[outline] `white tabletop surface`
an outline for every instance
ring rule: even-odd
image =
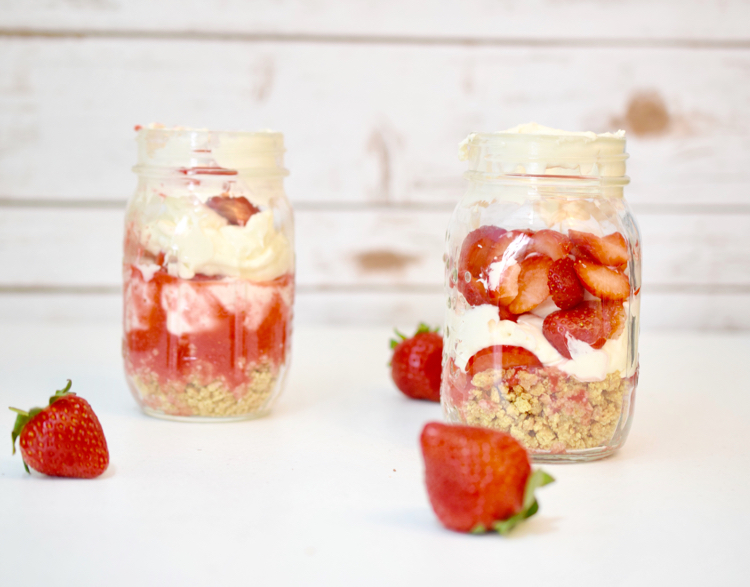
[[[90,400],[104,427],[111,454],[111,468],[98,480],[55,479],[25,472],[19,455],[11,456],[10,435],[14,415],[1,409],[0,425],[8,432],[6,447],[0,451],[0,585],[349,585],[576,585],[749,585],[750,581],[750,381],[748,375],[749,335],[643,334],[641,344],[641,374],[633,427],[626,446],[613,458],[589,464],[544,466],[558,481],[539,491],[540,513],[508,537],[460,535],[441,528],[426,498],[418,438],[423,423],[442,418],[438,404],[407,400],[391,385],[387,369],[389,332],[384,329],[298,329],[295,334],[292,371],[285,392],[273,413],[264,419],[227,424],[183,424],[154,419],[140,414],[124,383],[119,352],[119,329],[114,326],[30,326],[0,324],[0,406],[32,407],[71,378],[74,390]]]

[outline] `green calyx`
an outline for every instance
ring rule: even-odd
[[[37,407],[33,408],[27,412],[16,408],[10,407],[9,409],[17,414],[16,420],[12,432],[12,445],[13,449],[12,454],[16,453],[15,442],[22,432],[25,425],[46,408]],[[48,406],[62,397],[75,394],[69,391],[72,384],[71,380],[67,380],[67,384],[62,390],[57,390],[54,395],[50,397]],[[24,461],[24,466],[27,472],[30,472],[27,465]]]
[[[430,333],[439,333],[439,328],[431,328],[424,323],[420,323],[416,331],[412,336],[416,336],[417,334]],[[400,332],[396,329],[394,329],[397,339],[390,339],[390,348],[393,349],[399,344],[403,341],[411,337],[408,337]]]
[[[521,522],[537,513],[539,505],[535,495],[535,490],[556,481],[552,476],[540,469],[536,469],[529,477],[525,488],[522,509],[517,513],[506,520],[498,521],[493,524],[492,529],[500,534],[505,535]],[[488,531],[484,526],[479,525],[470,531],[474,534],[480,534]]]

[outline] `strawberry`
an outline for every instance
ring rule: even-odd
[[[209,199],[206,203],[207,206],[226,219],[230,225],[234,225],[245,226],[250,217],[261,211],[244,197],[232,197],[225,194],[220,196],[215,196]]]
[[[603,237],[599,237],[591,233],[569,230],[568,235],[571,242],[582,251],[584,255],[594,260],[603,265],[614,266],[620,266],[628,263],[629,255],[627,242],[623,236],[618,232]]]
[[[517,366],[528,367],[542,367],[542,363],[538,359],[535,354],[522,347],[507,345],[494,345],[496,346],[487,347],[479,351],[470,358],[467,364],[467,371],[472,378],[475,374],[491,369],[506,369]]]
[[[623,300],[629,297],[630,289],[630,285],[628,277],[623,273],[611,268],[591,262],[579,259],[575,261],[574,266],[576,273],[585,289],[595,296],[601,299],[616,300]]]
[[[549,269],[548,278],[548,285],[552,299],[557,306],[561,309],[569,309],[579,304],[584,299],[584,290],[575,271],[573,260],[566,256],[553,262]]]
[[[554,261],[567,256],[571,249],[572,244],[566,236],[559,232],[552,230],[544,229],[536,232],[532,237],[526,254],[537,253],[548,256]]]
[[[511,435],[490,429],[431,422],[425,425],[420,438],[425,467],[426,487],[431,505],[441,523],[450,530],[477,533],[494,530],[504,535],[522,521],[538,512],[538,504],[534,496],[535,489],[550,483],[555,479],[540,470],[532,472],[527,452]]]
[[[529,311],[541,303],[549,296],[548,275],[552,260],[545,255],[536,254],[526,257],[521,263],[521,268],[518,280],[518,295],[507,308],[514,314],[521,314]]]
[[[548,315],[543,322],[543,334],[553,347],[562,355],[568,359],[572,359],[568,346],[568,337],[582,341],[597,349],[602,347],[606,341],[603,323],[601,303],[597,300],[584,302],[572,309],[556,311]]]
[[[608,339],[617,339],[623,331],[626,323],[626,316],[622,301],[602,300],[603,334]]]
[[[483,226],[468,234],[462,245],[458,266],[458,288],[470,305],[479,305],[492,302],[501,294],[488,292],[490,278],[491,264],[501,262],[505,266],[501,271],[498,281],[504,283],[503,274],[506,267],[512,267],[511,260],[521,258],[530,239],[531,231],[514,230],[509,232],[499,227],[493,226]]]
[[[50,476],[88,478],[98,477],[107,469],[109,462],[109,455],[105,438],[99,420],[86,400],[69,391],[72,384],[69,379],[67,386],[51,397],[48,406],[43,408],[34,408],[27,413],[15,408],[9,408],[18,414],[12,434],[13,450],[14,455],[16,438],[20,438],[19,444],[25,468],[28,472],[30,467],[39,472]]]
[[[436,329],[432,330],[424,324],[420,324],[414,336],[408,338],[396,331],[399,340],[391,340],[391,347],[394,351],[391,362],[391,372],[392,378],[398,389],[411,398],[440,402],[441,371],[443,340]]]

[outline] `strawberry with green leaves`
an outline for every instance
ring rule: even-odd
[[[407,337],[395,330],[399,340],[391,339],[391,346],[393,352],[391,363],[391,372],[392,378],[398,389],[411,398],[440,402],[440,394],[443,340],[437,329],[431,329],[424,324],[420,324],[415,334],[411,337]]]
[[[511,436],[501,431],[475,427],[430,422],[423,429],[420,440],[425,466],[426,487],[431,504],[440,522],[449,529],[460,532],[480,533],[494,530],[504,535],[518,524],[536,513],[539,507],[534,494],[535,490],[554,481],[551,476],[540,470],[532,471],[527,451]]]
[[[29,467],[39,472],[50,476],[92,478],[100,475],[108,468],[109,456],[106,440],[99,420],[86,400],[69,391],[72,384],[69,379],[67,386],[50,397],[49,405],[43,408],[34,408],[27,412],[14,408],[9,408],[18,414],[12,434],[13,450],[15,455],[15,443],[18,438],[25,469],[29,472]]]

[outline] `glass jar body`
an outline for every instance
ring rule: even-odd
[[[622,196],[622,186],[607,186],[597,178],[529,176],[486,177],[480,173],[469,173],[469,188],[454,211],[447,233],[445,290],[448,297],[441,396],[446,421],[493,428],[510,433],[526,447],[536,462],[584,461],[605,457],[623,445],[630,425],[638,376],[638,340],[641,267],[639,230]]]
[[[282,388],[290,354],[294,284],[293,218],[280,175],[223,168],[213,165],[166,168],[139,165],[139,183],[126,211],[123,273],[124,279],[124,324],[123,353],[127,380],[134,397],[147,414],[170,419],[245,419],[267,414]]]

